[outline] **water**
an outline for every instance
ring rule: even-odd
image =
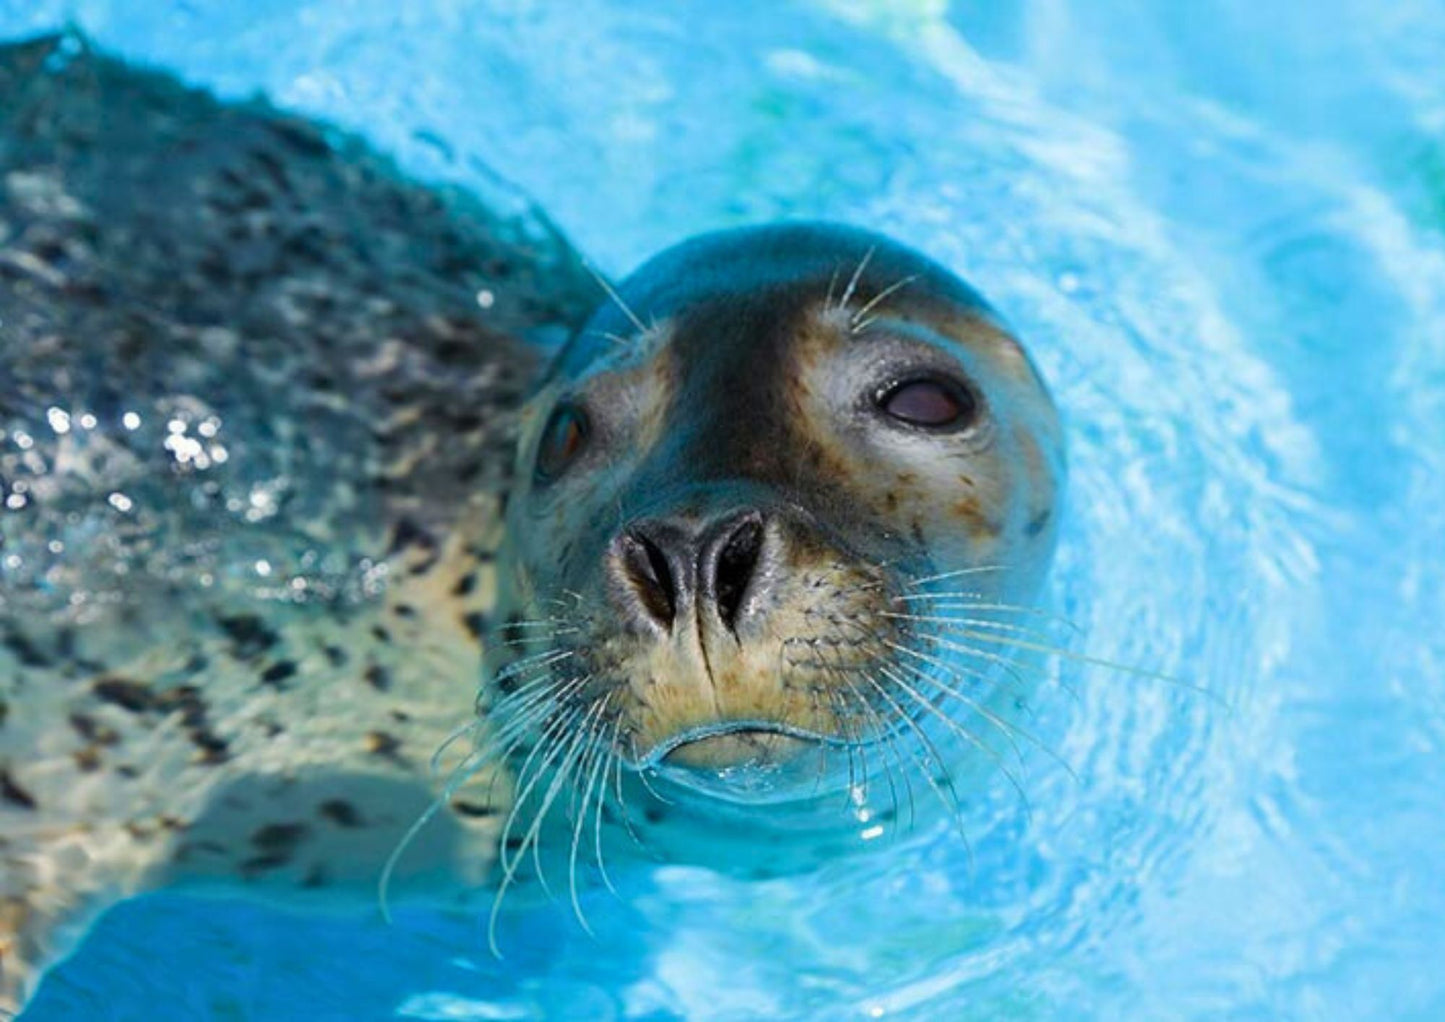
[[[278,103],[360,129],[417,175],[497,194],[493,171],[527,189],[602,268],[619,273],[662,245],[702,229],[781,216],[825,216],[883,229],[952,265],[990,297],[1029,343],[1068,419],[1072,495],[1049,601],[1079,625],[1089,654],[1167,672],[1211,694],[1062,660],[1031,728],[1053,755],[1026,753],[1019,794],[997,777],[970,813],[970,853],[952,831],[927,829],[808,877],[751,884],[681,867],[630,878],[625,902],[588,892],[597,941],[579,931],[565,906],[526,905],[503,921],[520,951],[499,964],[479,949],[475,930],[418,912],[391,928],[157,895],[120,906],[43,992],[29,1018],[859,1017],[1438,1017],[1445,1013],[1445,634],[1445,76],[1445,9],[1438,4],[1089,3],[1049,0],[1015,6],[840,0],[795,5],[526,2],[222,4],[0,1],[0,37],[74,21],[107,47],[239,97],[262,89]]]

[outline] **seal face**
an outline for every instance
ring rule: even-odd
[[[796,224],[721,232],[691,240],[654,258],[623,284],[560,354],[525,411],[500,567],[500,626],[489,647],[483,703],[503,745],[530,749],[518,775],[519,797],[525,801],[530,775],[549,770],[604,791],[610,769],[677,781],[732,800],[776,799],[815,789],[830,760],[852,764],[853,750],[902,737],[928,744],[921,720],[988,711],[1006,656],[1007,615],[1028,606],[1051,556],[1064,462],[1056,409],[1026,353],[980,296],[942,267],[883,237],[838,225]]]

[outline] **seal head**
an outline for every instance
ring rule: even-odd
[[[978,294],[940,265],[879,235],[829,224],[790,224],[707,234],[662,253],[627,279],[560,353],[525,411],[500,573],[503,617],[489,652],[485,701],[504,739],[531,749],[535,761],[585,782],[622,765],[742,802],[782,798],[816,782],[829,754],[918,732],[918,721],[970,705],[983,712],[996,684],[999,648],[957,639],[960,606],[982,636],[996,636],[1000,612],[1028,605],[1052,551],[1064,461],[1056,412],[1041,378],[1018,342]]]

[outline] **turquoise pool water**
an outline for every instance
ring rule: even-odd
[[[1060,660],[1031,727],[1055,756],[1026,753],[1021,797],[1003,777],[979,793],[969,818],[971,854],[941,825],[812,875],[758,883],[672,866],[625,877],[624,899],[586,892],[597,940],[579,931],[566,904],[519,905],[503,922],[521,951],[498,963],[471,926],[413,911],[392,928],[156,894],[118,907],[42,990],[27,1019],[1122,1017],[1439,1018],[1445,1011],[1445,469],[1445,6],[1428,3],[1091,3],[1051,0],[1011,5],[835,0],[808,3],[466,2],[156,3],[0,0],[0,38],[75,22],[105,47],[238,97],[262,89],[276,102],[360,130],[417,175],[500,195],[492,172],[523,187],[607,271],[620,274],[660,246],[702,229],[785,216],[827,217],[883,229],[953,266],[989,296],[1028,342],[1068,420],[1072,492],[1049,602],[1081,628],[1076,649],[1183,678],[1211,693]]]

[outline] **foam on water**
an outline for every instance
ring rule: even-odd
[[[1076,650],[1174,675],[1209,692],[1059,660],[1029,728],[1060,759],[1025,749],[1020,796],[1002,776],[971,795],[969,849],[946,826],[880,841],[882,849],[800,878],[746,882],[677,866],[627,878],[621,903],[603,890],[584,894],[597,941],[578,930],[567,905],[524,905],[504,917],[505,962],[492,961],[469,928],[416,912],[391,929],[153,895],[112,912],[27,1016],[173,1018],[844,1017],[1151,1016],[1430,1017],[1445,1010],[1438,959],[1445,942],[1445,681],[1445,97],[1445,11],[1432,4],[1174,4],[1034,2],[1004,14],[932,2],[828,0],[810,5],[605,3],[600,0],[228,5],[0,0],[0,37],[75,21],[105,46],[237,96],[262,89],[277,102],[359,129],[416,173],[495,194],[493,171],[530,191],[588,254],[615,273],[691,232],[779,216],[828,217],[882,229],[944,261],[979,287],[1028,341],[1068,420],[1072,486],[1050,603],[1079,626]]]

